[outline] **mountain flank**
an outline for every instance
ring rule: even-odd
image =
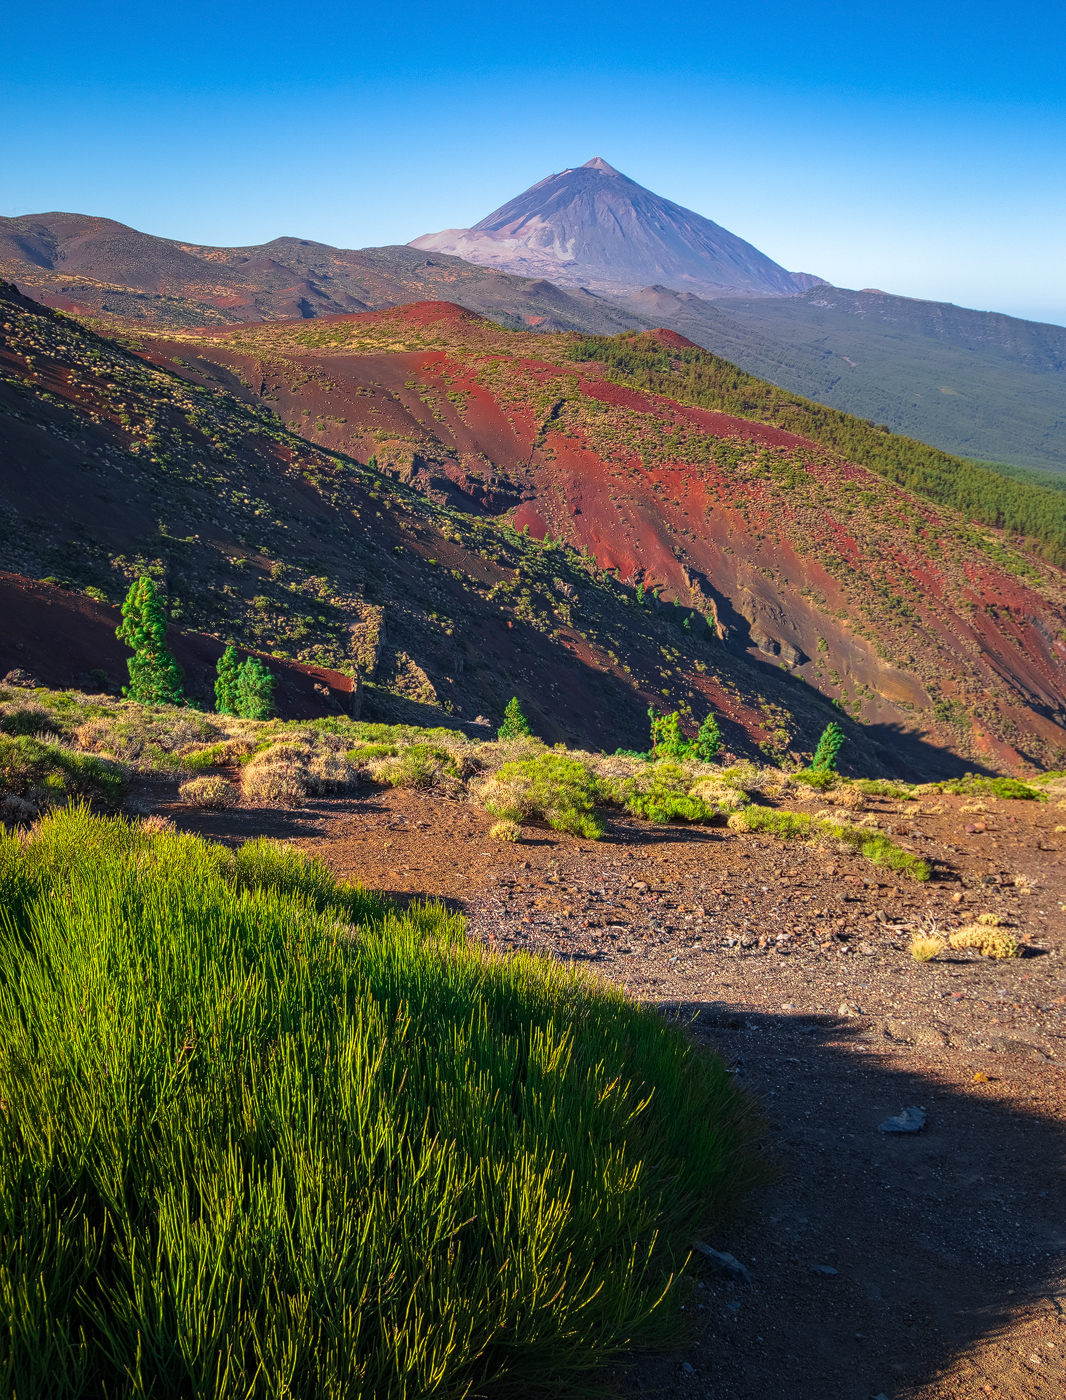
[[[667,239],[669,218],[639,185],[623,222],[595,224],[597,184],[617,195],[633,182],[590,165],[542,183],[506,207],[525,210],[522,237],[537,244],[557,217],[565,229],[525,276],[478,263],[505,260],[510,233],[478,231],[492,257],[467,249],[470,260],[415,246],[350,250],[290,237],[244,248],[216,248],[144,234],[112,220],[59,212],[0,220],[0,272],[41,303],[90,319],[100,328],[225,326],[263,320],[314,318],[439,298],[459,303],[510,329],[546,333],[573,330],[602,335],[663,325],[773,384],[970,459],[1027,472],[1066,472],[1066,329],[938,303],[833,287],[807,274],[790,274],[723,230],[689,248],[684,218]],[[576,246],[577,215],[588,218],[588,255],[636,280],[610,283],[609,290],[559,285],[570,265],[558,250]],[[715,238],[731,279],[742,265],[756,282],[731,290],[686,281],[685,268],[706,271]],[[572,208],[562,198],[570,177],[594,182]]]
[[[1066,471],[1066,328],[871,291],[859,292],[823,285],[790,298],[707,299],[661,286],[650,286],[618,303],[637,315],[667,325],[742,368],[786,389],[965,457],[1048,471]]]

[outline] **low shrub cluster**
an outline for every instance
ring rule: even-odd
[[[985,794],[1004,799],[1048,801],[1048,794],[1031,785],[1018,779],[1006,777],[978,777],[968,773],[963,779],[941,782],[938,786],[940,791],[954,795],[977,796]]]
[[[620,1352],[672,1336],[671,1281],[708,1220],[757,1177],[751,1145],[757,1125],[723,1062],[695,1047],[657,1013],[574,971],[528,957],[490,958],[464,940],[462,922],[437,905],[399,912],[290,849],[259,841],[235,850],[74,809],[44,819],[26,841],[0,836],[0,1285],[4,1306],[4,1379],[13,1396],[211,1396],[213,1400],[370,1396],[390,1400],[496,1392],[549,1393],[604,1366]]]
[[[269,738],[261,748],[250,755],[241,768],[241,787],[244,799],[253,806],[299,806],[310,796],[345,789],[354,778],[354,770],[346,757],[349,741],[342,735],[310,730],[288,730]]]
[[[606,829],[603,821],[593,810],[601,795],[599,784],[585,763],[562,754],[547,753],[537,758],[504,763],[478,790],[478,800],[485,809],[497,817],[519,823],[534,817],[546,820],[553,828],[588,839],[599,839]]]
[[[1003,929],[979,921],[949,935],[949,942],[953,948],[960,949],[974,948],[984,956],[996,958],[1016,958],[1022,956],[1022,949],[1014,935]]]
[[[38,704],[31,702],[17,703],[0,704],[0,733],[18,736],[36,735],[61,737],[65,731],[53,712]]]
[[[81,798],[115,807],[122,801],[128,786],[127,773],[121,765],[107,759],[74,750],[60,743],[26,734],[14,735],[0,734],[0,799],[15,798],[23,805],[10,804],[9,810],[20,819],[32,816],[27,807],[43,810],[73,798]]]
[[[929,862],[914,853],[905,850],[883,834],[868,829],[784,809],[750,806],[730,816],[728,824],[732,830],[766,833],[783,839],[831,839],[847,845],[872,862],[900,872],[917,881],[929,880],[932,872]]]
[[[632,815],[658,823],[680,820],[699,823],[715,820],[720,814],[717,805],[692,794],[693,778],[679,764],[664,762],[650,767],[648,771],[605,786],[608,795]]]
[[[446,777],[459,780],[463,775],[462,764],[451,751],[428,744],[411,744],[371,763],[369,771],[374,780],[395,787],[430,788],[438,785]]]
[[[88,719],[74,729],[73,738],[81,749],[108,755],[138,772],[172,772],[190,766],[189,760],[204,749],[225,743],[229,736],[217,721],[190,710],[169,706],[153,707],[134,704],[125,704]]]
[[[179,788],[179,797],[182,802],[207,810],[222,810],[236,806],[240,799],[240,790],[222,775],[195,778],[184,783]]]

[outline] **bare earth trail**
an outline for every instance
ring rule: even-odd
[[[962,812],[966,798],[940,797],[930,804],[879,802],[880,815],[899,814],[896,836],[950,869],[925,886],[904,881],[854,856],[727,831],[617,821],[596,845],[533,829],[521,845],[501,847],[486,839],[490,817],[437,795],[365,789],[350,800],[322,800],[301,811],[192,814],[156,788],[157,809],[205,835],[231,840],[258,834],[281,836],[324,858],[337,873],[404,898],[443,897],[467,914],[471,935],[504,954],[517,947],[581,963],[690,1023],[694,1036],[719,1050],[762,1103],[767,1121],[765,1148],[779,1168],[777,1183],[752,1197],[743,1216],[718,1223],[707,1243],[744,1263],[752,1282],[731,1282],[698,1260],[684,1285],[691,1333],[675,1355],[630,1359],[618,1378],[627,1392],[726,1400],[986,1400],[1052,1399],[1066,1392],[1066,1196],[1062,1160],[1066,1137],[1066,938],[1064,934],[1066,815],[1053,802],[986,801],[987,813]],[[959,952],[919,965],[905,951],[913,927],[935,922],[944,933],[984,912],[997,913],[1027,947],[1022,959],[994,961]],[[927,1109],[927,1126],[914,1137],[880,1134],[878,1124],[911,1104]]]

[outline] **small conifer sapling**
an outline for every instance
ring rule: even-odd
[[[532,732],[529,724],[522,711],[517,697],[512,697],[505,709],[503,722],[496,733],[499,740],[507,740],[531,736]]]
[[[810,766],[811,771],[832,772],[836,770],[837,755],[846,738],[836,721],[831,721],[822,733]]]
[[[166,616],[157,586],[149,576],[143,576],[131,584],[122,606],[123,621],[116,630],[116,636],[130,647],[134,653],[127,661],[131,685],[123,688],[123,694],[130,699],[143,704],[181,704],[183,698],[182,681],[184,673],[165,643]]]
[[[236,648],[230,643],[216,664],[216,679],[215,684],[216,712],[237,716],[239,699],[238,693],[240,664]]]

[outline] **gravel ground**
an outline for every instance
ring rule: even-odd
[[[185,825],[227,840],[260,833],[287,837],[325,858],[337,873],[403,897],[442,897],[467,913],[471,935],[505,954],[515,947],[582,964],[684,1021],[697,1039],[719,1050],[763,1104],[776,1180],[705,1242],[743,1262],[752,1281],[732,1280],[700,1255],[685,1286],[691,1330],[684,1349],[668,1357],[631,1357],[618,1368],[623,1390],[723,1400],[948,1400],[1059,1396],[1066,1391],[1066,1200],[1062,1173],[1066,1128],[1066,939],[1063,935],[1065,813],[1054,803],[939,798],[932,804],[873,803],[880,826],[936,864],[936,878],[924,885],[900,879],[852,854],[728,831],[615,820],[605,840],[594,844],[531,828],[522,844],[501,846],[487,840],[488,817],[469,806],[426,793],[369,791],[353,798],[315,802],[302,811],[197,815],[165,801],[159,805]],[[931,963],[915,963],[905,950],[914,931],[948,931],[992,912],[1023,944],[1024,957],[999,961],[950,950]],[[880,1122],[913,1104],[928,1114],[920,1134],[879,1133]]]

